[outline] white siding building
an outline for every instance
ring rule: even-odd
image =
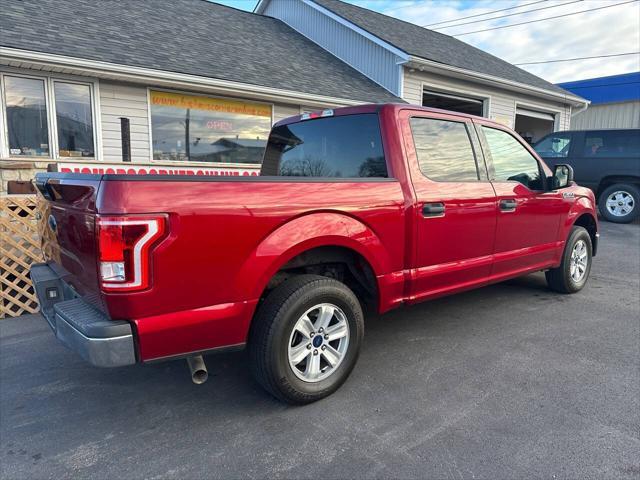
[[[11,0],[3,2],[0,26],[0,194],[25,187],[36,172],[51,166],[61,171],[150,173],[257,174],[266,138],[273,122],[308,110],[376,102],[402,101],[395,95],[277,19],[199,0],[159,0],[151,2],[95,2],[91,0]],[[172,25],[168,18],[181,20]]]
[[[588,103],[582,98],[487,53],[449,36],[436,32],[338,0],[261,0],[255,12],[278,18],[408,103],[453,110],[485,116],[513,128],[533,142],[548,132],[569,128],[572,111],[584,109]]]
[[[454,38],[335,0],[261,0],[254,14],[202,0],[156,0],[152,2],[97,2],[90,0],[5,0],[0,17],[0,193],[27,187],[34,173],[51,165],[61,171],[149,173],[257,174],[270,127],[276,121],[305,111],[356,104],[403,101],[486,116],[512,127],[533,139],[548,131],[568,128],[572,111],[587,105],[583,99]]]

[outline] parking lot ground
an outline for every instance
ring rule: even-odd
[[[570,297],[548,292],[542,273],[367,319],[365,340],[359,363],[347,383],[334,396],[305,407],[289,407],[270,398],[250,379],[245,352],[206,357],[211,379],[201,387],[191,383],[185,361],[109,370],[92,368],[61,346],[38,315],[0,321],[0,458],[3,478],[252,478],[552,478],[640,478],[640,227],[602,223],[602,241],[587,288]]]

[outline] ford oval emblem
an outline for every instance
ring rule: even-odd
[[[57,230],[57,222],[54,216],[53,215],[49,215],[48,220],[48,224],[51,230],[55,233]]]

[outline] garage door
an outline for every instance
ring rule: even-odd
[[[423,101],[422,105],[427,107],[436,108],[453,111],[480,116],[484,116],[484,100],[455,95],[425,90],[423,92]]]
[[[554,131],[555,127],[555,116],[549,113],[520,107],[516,107],[515,129],[524,139],[530,143],[535,143],[545,135]]]
[[[532,110],[518,107],[515,114],[544,120],[555,121],[555,116],[549,113]]]

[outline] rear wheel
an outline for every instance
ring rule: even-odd
[[[355,365],[363,335],[364,325],[362,310],[357,298],[347,286],[334,279],[315,275],[300,275],[284,282],[271,292],[260,307],[254,319],[249,341],[249,350],[252,371],[257,381],[269,392],[277,398],[289,403],[300,404],[309,403],[325,397],[336,391],[346,379]]]
[[[606,220],[617,223],[628,223],[634,220],[640,213],[640,192],[636,186],[629,184],[615,184],[605,189],[600,195],[598,203],[600,213]]]
[[[581,290],[587,282],[590,271],[592,258],[592,245],[591,238],[585,228],[578,226],[574,226],[571,231],[566,243],[560,266],[545,272],[546,279],[549,287],[553,290],[563,293],[575,293]]]

